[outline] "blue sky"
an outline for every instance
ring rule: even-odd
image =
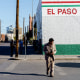
[[[16,19],[16,0],[0,0],[0,18],[2,23],[1,24],[2,26],[1,33],[5,34],[6,32],[6,27],[10,26],[8,25],[13,25],[13,27],[15,27]],[[19,8],[20,6],[19,13],[19,26],[22,27],[23,27],[23,17],[25,17],[25,26],[29,25],[29,14],[33,15],[32,14],[32,0],[19,0]],[[38,4],[39,0],[33,0],[34,6],[33,4],[34,12],[35,14],[36,12],[36,11]]]

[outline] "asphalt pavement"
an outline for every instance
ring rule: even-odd
[[[6,59],[5,62],[1,63],[0,66],[0,80],[80,80],[80,61],[74,60],[66,61],[65,59],[64,61],[62,60],[58,61],[57,59],[55,62],[55,73],[54,77],[47,77],[46,74],[46,65],[45,60],[10,60]]]
[[[55,73],[54,77],[47,77],[46,74],[46,64],[44,58],[44,56],[42,55],[34,55],[31,53],[35,51],[30,47],[27,49],[31,52],[27,52],[32,54],[28,55],[27,56],[25,60],[25,55],[23,54],[24,55],[19,55],[19,58],[22,58],[20,59],[15,60],[10,58],[9,55],[7,55],[10,50],[9,44],[3,44],[1,45],[0,46],[0,50],[2,50],[2,52],[0,52],[0,80],[80,80],[80,57],[78,54],[76,57],[72,55],[71,56],[67,55],[59,56],[60,55],[55,56],[56,60],[55,58]],[[66,56],[66,58],[70,57],[68,58],[74,58],[72,59],[64,59]],[[6,49],[5,47],[4,49],[5,45],[9,48]],[[61,58],[62,59],[57,59],[57,58]],[[4,56],[3,54],[4,52]]]

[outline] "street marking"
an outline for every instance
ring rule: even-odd
[[[6,72],[10,72],[15,69],[15,67],[21,62],[19,61],[17,62],[13,62],[7,69],[6,67]],[[9,74],[4,74],[4,76],[7,76],[11,74]]]
[[[55,66],[55,70],[58,71],[59,75],[64,76],[66,76],[68,74],[64,72],[63,69],[57,66]]]
[[[18,62],[14,62],[5,70],[7,71],[11,71],[20,63]]]

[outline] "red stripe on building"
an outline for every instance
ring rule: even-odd
[[[80,3],[80,1],[42,1],[42,4],[46,4],[55,3]]]

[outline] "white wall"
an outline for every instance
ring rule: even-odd
[[[6,34],[6,36],[7,36],[9,41],[13,39],[14,41],[14,37],[17,35],[15,34]],[[22,39],[22,34],[19,34],[19,40]]]
[[[43,34],[42,32],[43,38],[43,43],[49,42],[48,41],[48,39],[52,37],[53,38],[55,39],[56,44],[80,44],[80,17],[42,17],[42,22],[43,20],[42,24],[42,28]]]
[[[14,41],[14,34],[6,34],[6,36],[7,36],[9,41],[13,39]]]
[[[37,9],[36,15],[37,27],[37,37],[38,41],[40,39],[42,39],[42,9],[41,4],[42,6],[41,1],[42,0],[39,0],[39,3]]]
[[[42,9],[42,36],[43,44],[44,44],[48,42],[49,38],[54,38],[56,44],[80,44],[80,16],[51,16],[53,15],[48,16],[46,15],[45,17],[44,13],[45,14],[44,8],[45,9],[47,8],[45,7],[43,8]],[[44,1],[70,1],[68,0],[41,0]],[[76,1],[74,0],[69,0],[72,1]],[[80,1],[80,0],[76,0],[79,1]]]

